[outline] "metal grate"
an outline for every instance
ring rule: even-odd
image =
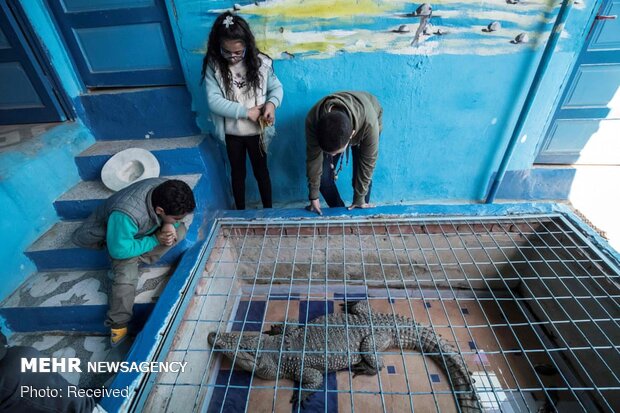
[[[160,373],[145,406],[146,411],[196,411],[219,412],[242,411],[292,411],[291,397],[300,388],[289,379],[263,380],[256,373],[236,369],[221,353],[228,349],[236,364],[239,346],[213,351],[207,342],[207,333],[236,331],[252,335],[284,322],[284,328],[305,327],[316,317],[340,312],[343,301],[368,300],[373,310],[395,317],[400,314],[427,326],[453,346],[455,356],[462,360],[473,374],[476,391],[485,411],[525,412],[548,411],[620,411],[620,289],[617,282],[618,269],[561,215],[463,219],[459,218],[354,221],[274,222],[222,222],[212,244],[205,271],[198,282],[168,356],[168,361],[188,361],[188,370],[182,374]],[[383,358],[385,367],[377,376],[353,376],[351,369],[325,374],[323,387],[307,400],[304,411],[460,411],[450,377],[445,375],[442,366],[428,357],[438,354],[394,348],[374,353]],[[279,370],[286,352],[275,351]],[[300,352],[307,357],[313,355],[303,347]]]

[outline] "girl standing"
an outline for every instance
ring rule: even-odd
[[[246,152],[248,154],[264,208],[272,208],[272,195],[270,178],[267,166],[267,147],[270,136],[264,132],[264,125],[273,125],[275,118],[275,109],[280,106],[283,96],[283,88],[272,67],[272,60],[257,49],[255,39],[247,22],[241,16],[226,12],[217,17],[210,32],[207,51],[203,61],[202,78],[206,80],[207,99],[217,137],[225,142],[231,169],[232,190],[237,209],[245,209]]]

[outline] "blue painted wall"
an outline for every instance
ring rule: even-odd
[[[35,266],[22,252],[39,236],[57,222],[58,218],[53,206],[54,200],[78,182],[80,178],[73,157],[95,142],[89,131],[79,123],[65,123],[37,137],[10,148],[0,154],[0,205],[2,205],[2,214],[0,221],[0,232],[4,235],[0,252],[1,271],[0,301],[9,294],[29,275],[35,271]]]
[[[474,4],[448,1],[435,4],[433,23],[452,31],[445,36],[435,36],[426,48],[413,52],[399,42],[395,50],[373,46],[364,36],[383,41],[381,35],[403,23],[410,23],[412,37],[418,22],[399,20],[398,10],[389,10],[393,14],[343,18],[334,5],[334,19],[324,19],[322,15],[299,24],[301,2],[286,0],[286,4],[299,3],[288,13],[286,8],[271,12],[252,10],[274,7],[275,2],[238,2],[243,6],[238,13],[249,20],[258,41],[267,46],[277,73],[285,88],[284,104],[277,112],[277,136],[271,145],[269,161],[275,202],[282,205],[303,203],[307,197],[303,121],[308,109],[325,94],[343,89],[364,89],[377,95],[384,107],[384,127],[380,147],[380,157],[374,177],[373,201],[379,203],[476,201],[484,199],[490,181],[496,172],[558,10],[559,2],[529,2],[502,22],[504,32],[487,45],[480,32],[491,20],[499,20],[509,6],[502,2],[478,2]],[[587,32],[586,23],[598,2],[590,1],[573,6],[565,30],[524,130],[527,137],[518,146],[509,170],[520,171],[531,169],[546,122],[576,54]],[[201,62],[211,24],[218,13],[233,6],[233,1],[167,0],[171,21],[199,125],[205,132],[211,130],[204,88],[199,81]],[[305,31],[309,40],[329,38],[334,29],[358,30],[359,42],[345,41],[326,51],[319,45],[314,52],[310,46],[292,58],[281,51],[286,47],[304,48],[296,44],[278,45],[273,33],[280,25],[285,33],[291,30]],[[342,175],[339,186],[346,199],[351,199],[350,167]],[[521,31],[527,31],[531,38],[527,45],[511,45],[510,38]],[[250,198],[257,204],[259,199],[253,180],[249,175]],[[372,7],[393,3],[364,1],[355,3]],[[402,3],[410,13],[418,5]],[[302,3],[313,6],[321,2],[311,0]]]

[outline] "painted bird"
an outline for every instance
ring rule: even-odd
[[[415,16],[420,17],[420,23],[417,30],[411,43],[412,46],[418,43],[420,36],[424,31],[426,27],[430,20],[432,13],[432,7],[429,3],[424,3],[416,9]]]

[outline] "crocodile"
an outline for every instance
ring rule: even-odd
[[[428,326],[424,326],[405,316],[373,312],[367,300],[341,304],[345,312],[316,317],[305,325],[297,323],[276,324],[262,334],[242,332],[210,332],[207,341],[219,353],[232,360],[234,366],[267,380],[291,379],[298,383],[301,391],[295,391],[291,400],[294,406],[303,406],[304,402],[323,385],[324,373],[348,369],[355,375],[376,375],[383,367],[382,359],[378,354],[391,348],[419,350],[434,360],[447,374],[461,413],[483,412],[480,400],[473,384],[474,380],[457,350]]]

